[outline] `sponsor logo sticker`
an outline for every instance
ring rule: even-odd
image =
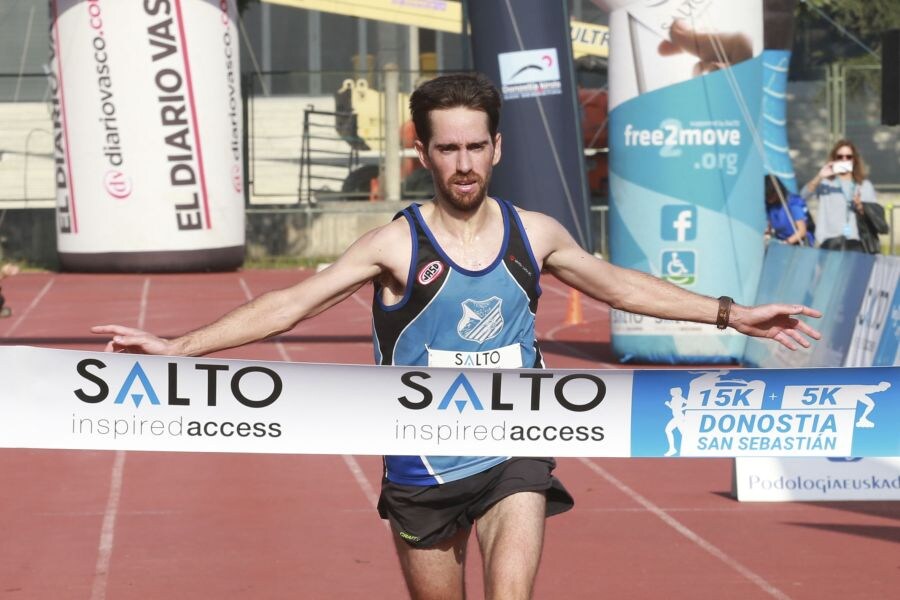
[[[444,272],[444,265],[439,261],[432,261],[424,266],[419,272],[417,276],[417,281],[423,285],[428,285],[439,277]]]
[[[538,49],[510,52],[498,54],[498,59],[502,92],[504,100],[562,94],[557,48],[544,48]]]

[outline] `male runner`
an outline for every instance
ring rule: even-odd
[[[571,286],[618,309],[668,319],[715,323],[722,303],[684,290],[646,274],[617,267],[584,252],[557,221],[540,213],[524,211],[486,195],[492,169],[501,159],[500,98],[497,89],[482,75],[449,75],[425,83],[411,96],[410,105],[417,134],[415,145],[420,162],[431,171],[436,189],[433,202],[405,209],[394,221],[362,235],[332,266],[294,286],[266,293],[200,329],[168,341],[139,330],[112,325],[94,327],[96,333],[114,334],[106,350],[172,355],[200,355],[278,335],[347,298],[367,282],[375,282],[373,309],[375,353],[379,364],[445,365],[451,352],[472,356],[495,349],[503,367],[541,367],[543,362],[535,340],[534,325],[540,271],[548,271]],[[464,598],[464,556],[471,527],[477,523],[477,539],[483,553],[486,598],[530,598],[541,554],[545,517],[571,508],[572,498],[551,474],[554,460],[501,457],[447,457],[387,457],[379,513],[390,521],[399,560],[412,598]],[[800,305],[773,304],[754,307],[732,306],[718,320],[745,334],[771,338],[792,349],[820,337],[817,331],[790,315],[820,316],[819,312]]]

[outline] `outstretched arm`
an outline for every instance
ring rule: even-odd
[[[574,288],[617,309],[664,319],[715,323],[718,311],[718,299],[694,293],[642,272],[617,266],[593,256],[582,249],[562,226],[552,218],[536,213],[523,213],[523,219],[536,254],[542,262],[543,268]],[[821,334],[794,315],[820,318],[821,312],[802,305],[774,304],[747,307],[733,304],[727,325],[746,335],[770,338],[793,350],[799,345],[809,347],[810,343],[807,337],[820,340]]]
[[[393,248],[402,247],[402,230],[389,224],[366,234],[356,242],[331,266],[295,285],[266,293],[224,315],[210,324],[173,339],[165,339],[144,331],[118,325],[102,325],[91,328],[94,333],[113,335],[106,347],[106,351],[186,356],[198,356],[264,339],[290,330],[300,321],[318,314],[353,294],[365,283],[379,277],[390,270],[386,265]]]

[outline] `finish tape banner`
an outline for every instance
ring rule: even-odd
[[[701,457],[745,456],[900,457],[900,367],[883,367],[795,370],[505,370],[337,365],[166,357],[0,346],[0,374],[4,383],[0,399],[0,448],[99,449],[260,453],[628,457],[688,456]]]
[[[50,60],[49,83],[53,126],[58,250],[63,269],[81,271],[182,271],[237,268],[243,261],[245,228],[244,224],[241,93],[237,17],[234,0],[155,0],[117,2],[94,0],[50,0]]]

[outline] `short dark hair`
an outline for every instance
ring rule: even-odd
[[[430,119],[430,111],[462,107],[485,112],[488,117],[488,126],[492,141],[496,135],[499,127],[501,100],[498,90],[487,77],[479,73],[462,73],[442,76],[429,80],[418,87],[411,95],[409,104],[412,117],[418,139],[427,147],[432,134]]]

